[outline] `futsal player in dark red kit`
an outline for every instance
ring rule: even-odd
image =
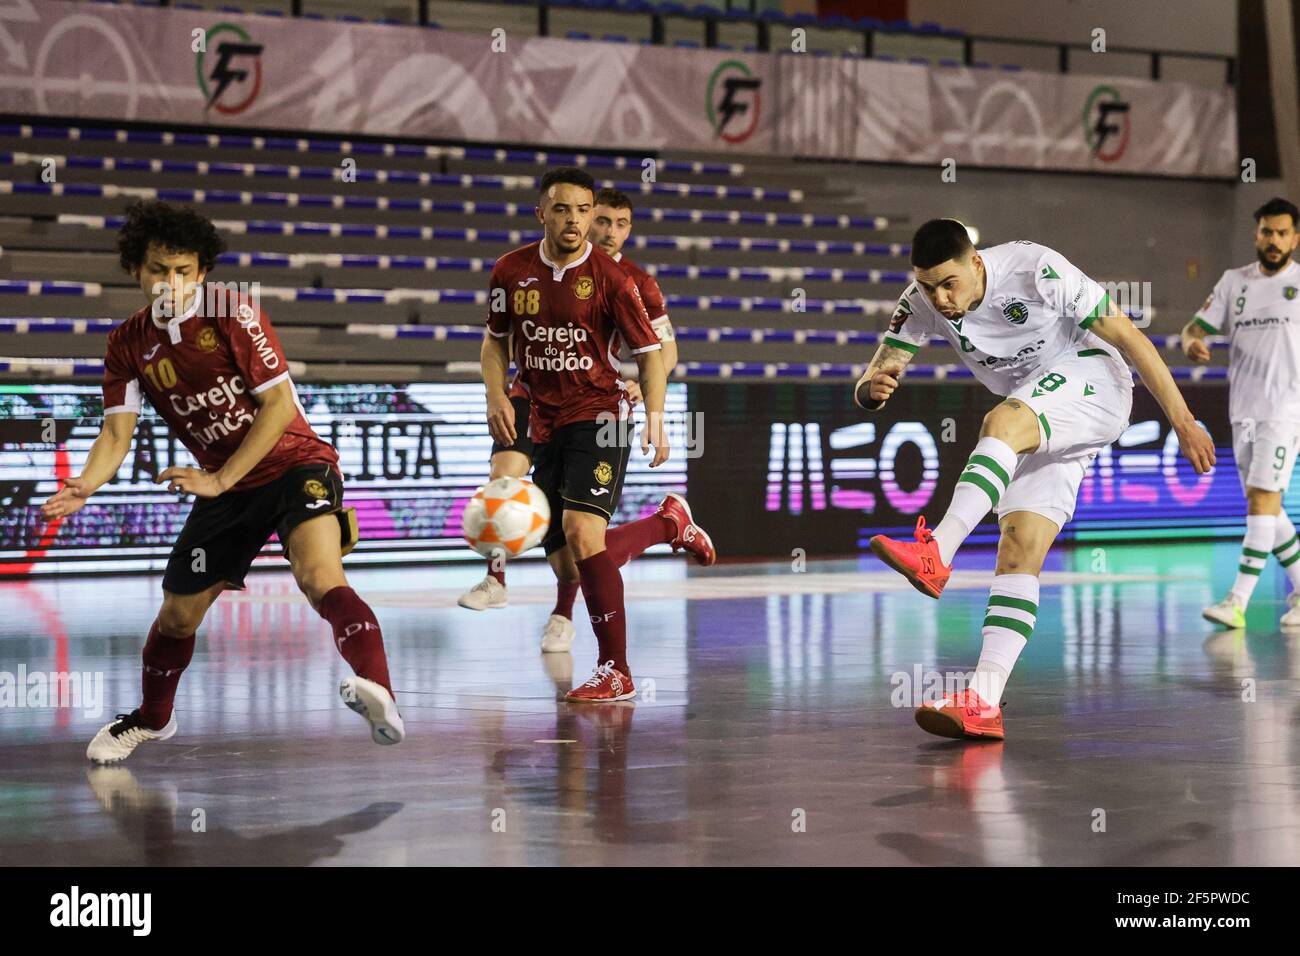
[[[706,534],[694,524],[685,498],[671,494],[656,513],[613,529],[607,527],[618,503],[633,441],[629,395],[620,374],[619,349],[625,343],[637,362],[647,421],[641,450],[655,449],[652,468],[670,457],[663,419],[666,372],[659,354],[661,346],[633,277],[586,239],[594,210],[594,180],[584,170],[564,166],[542,176],[537,212],[544,238],[498,258],[491,275],[488,318],[481,353],[490,433],[501,447],[512,447],[521,428],[533,444],[534,482],[546,493],[553,516],[542,546],[561,581],[575,565],[600,652],[593,677],[567,695],[567,700],[600,702],[630,699],[636,693],[627,659],[624,595],[620,566],[655,544],[666,543],[693,552],[713,549]],[[530,400],[529,422],[517,422],[509,391],[510,338],[512,334],[518,384]]]
[[[355,515],[342,507],[343,489],[336,450],[316,435],[301,409],[278,338],[252,295],[203,283],[225,245],[210,221],[191,210],[155,201],[132,205],[117,238],[121,265],[139,284],[150,303],[109,333],[105,364],[103,425],[80,476],[71,479],[42,506],[47,519],[72,514],[118,471],[129,449],[143,398],[147,399],[201,466],[168,468],[158,477],[170,490],[197,496],[172,552],[163,579],[163,604],[143,646],[142,704],[103,727],[88,746],[87,758],[100,763],[121,762],[142,742],[172,738],[178,728],[173,703],[180,679],[194,652],[196,630],[223,589],[243,589],[245,574],[274,531],[280,537],[296,581],[316,611],[331,625],[338,650],[354,672],[339,688],[345,704],[368,720],[375,743],[399,744],[405,733],[392,691],[380,628],[371,609],[347,584],[341,558],[357,542]]]

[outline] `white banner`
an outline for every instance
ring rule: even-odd
[[[531,144],[586,149],[676,149],[934,164],[948,160],[982,166],[1223,177],[1237,175],[1234,91],[1160,82],[1053,74],[955,69],[796,54],[749,54],[514,36],[505,22],[500,36],[403,27],[247,16],[200,11],[12,0],[0,16],[0,112],[47,117],[79,117]]]

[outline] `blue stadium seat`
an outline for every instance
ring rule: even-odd
[[[976,61],[971,64],[971,68],[984,70],[993,69],[990,63],[982,61]]]
[[[1023,70],[1023,66],[1016,64],[1002,64],[1000,67],[1001,70],[1009,72],[1019,72]]]
[[[683,39],[675,40],[673,46],[681,48],[700,48],[701,44],[697,41]]]
[[[907,58],[907,62],[913,64],[926,66],[930,65],[929,59],[925,57],[912,56]]]
[[[947,58],[943,58],[939,60],[939,65],[944,67],[955,68],[961,67],[961,62],[959,61]]]
[[[566,38],[572,40],[577,40],[586,41],[591,39],[591,35],[583,31],[570,30],[566,34]]]
[[[627,43],[629,39],[625,36],[616,34],[606,34],[601,37],[604,42],[619,43]]]
[[[882,20],[871,17],[863,17],[857,19],[854,24],[854,28],[858,30],[879,30],[883,28],[884,24]]]
[[[886,54],[876,54],[873,58],[886,62],[899,62],[896,57]]]

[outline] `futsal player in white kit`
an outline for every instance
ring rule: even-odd
[[[1208,298],[1182,332],[1183,351],[1193,361],[1203,363],[1211,358],[1205,336],[1217,334],[1229,336],[1229,407],[1234,455],[1247,501],[1247,528],[1236,578],[1226,598],[1203,611],[1205,619],[1232,628],[1246,627],[1245,611],[1270,553],[1276,556],[1289,577],[1292,588],[1281,626],[1300,629],[1300,544],[1295,527],[1282,507],[1282,496],[1290,484],[1300,442],[1300,266],[1291,257],[1297,246],[1297,206],[1277,197],[1255,211],[1257,262],[1225,271]]]
[[[999,515],[1000,536],[994,582],[982,628],[983,644],[972,686],[919,707],[915,719],[925,731],[947,737],[1001,739],[1004,733],[1000,699],[1007,680],[1036,623],[1042,562],[1061,527],[1072,517],[1079,485],[1100,448],[1118,439],[1127,427],[1132,399],[1132,364],[1171,422],[1183,452],[1199,474],[1214,465],[1214,444],[1189,410],[1168,369],[1147,337],[1110,301],[1104,289],[1052,249],[1022,240],[976,251],[962,222],[937,218],[922,225],[912,241],[911,261],[917,278],[904,292],[881,344],[855,389],[855,402],[868,410],[880,409],[896,388],[909,359],[934,335],[945,337],[982,385],[1005,399],[985,416],[978,441],[955,488],[947,513],[932,531],[920,515],[913,543],[875,536],[871,549],[924,593],[937,599],[949,579],[954,553],[991,508]]]

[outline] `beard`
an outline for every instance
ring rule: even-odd
[[[1271,271],[1278,271],[1283,268],[1289,263],[1291,256],[1291,252],[1281,252],[1281,250],[1266,249],[1262,251],[1257,249],[1257,256],[1259,264],[1265,269]],[[1267,258],[1270,252],[1280,253],[1279,257],[1275,259]]]

